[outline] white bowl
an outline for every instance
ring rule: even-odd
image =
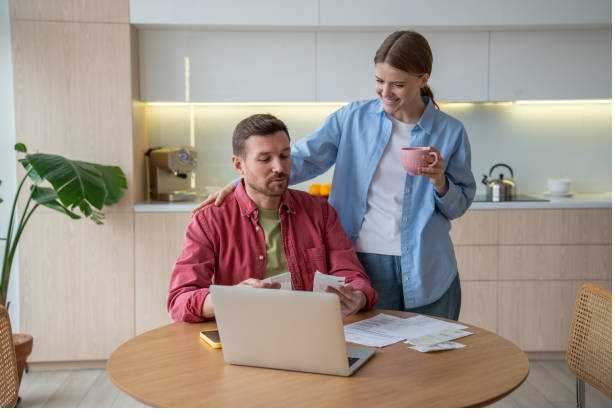
[[[570,193],[571,180],[566,178],[548,178],[547,183],[548,193],[552,195],[565,195]]]

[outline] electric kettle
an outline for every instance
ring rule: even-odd
[[[516,195],[516,185],[513,179],[514,175],[511,167],[503,163],[499,163],[492,166],[489,172],[489,176],[483,175],[482,183],[487,187],[487,191],[486,196],[488,201],[497,202],[506,201],[510,201],[514,199]],[[510,179],[505,179],[503,174],[499,174],[499,179],[489,179],[494,170],[499,167],[507,168],[510,174]]]

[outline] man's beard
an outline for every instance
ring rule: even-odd
[[[249,187],[253,190],[265,196],[274,197],[282,195],[286,190],[288,186],[288,175],[284,174],[278,174],[280,175],[275,175],[267,180],[266,184],[261,186],[251,182],[246,182]],[[268,184],[275,179],[285,179],[286,181],[281,189],[277,189],[273,190],[268,188],[267,184]]]

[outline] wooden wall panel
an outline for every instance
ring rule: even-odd
[[[129,0],[9,0],[11,19],[32,20],[61,21],[96,22],[123,23],[129,23]]]
[[[171,322],[166,309],[166,300],[171,272],[177,258],[180,254],[187,225],[190,221],[190,213],[136,213],[135,218],[135,285],[136,333],[140,334],[148,330],[162,326]]]
[[[16,131],[17,140],[26,143],[31,152],[56,153],[77,159],[120,166],[128,178],[129,186],[127,196],[111,210],[133,211],[132,178],[133,172],[131,75],[130,58],[130,25],[82,23],[65,23],[16,20],[12,25],[14,72]]]
[[[607,280],[612,278],[612,266],[611,245],[534,245],[530,246],[500,246],[499,269],[500,279],[516,280],[531,279],[537,280],[546,279],[566,280],[601,279]]]
[[[452,221],[450,235],[454,244],[459,245],[497,245],[498,241],[498,211],[492,210],[469,210],[461,217]]]
[[[550,209],[528,210],[500,210],[499,239],[500,244],[526,245],[535,244],[611,244],[611,208],[588,208],[586,209]]]
[[[494,281],[461,281],[462,297],[462,305],[459,320],[466,323],[472,324],[491,331],[498,333],[498,314],[501,309],[498,305],[498,283]]]
[[[479,246],[455,245],[455,254],[458,266],[459,273],[461,280],[494,280],[498,279],[498,246]]]
[[[32,216],[21,241],[19,257],[20,269],[21,330],[34,336],[34,348],[29,361],[60,361],[106,359],[120,344],[134,335],[133,213],[109,213],[104,225],[98,226],[89,220],[74,220],[53,211],[37,210]]]

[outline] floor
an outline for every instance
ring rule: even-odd
[[[119,390],[110,382],[105,370],[93,369],[89,370],[71,370],[24,373],[20,394],[21,399],[19,407],[147,407]],[[516,390],[505,398],[490,406],[492,407],[574,407],[576,399],[575,380],[566,367],[564,361],[530,361],[530,373],[528,379]],[[586,397],[587,407],[611,407],[611,400],[587,385]]]

